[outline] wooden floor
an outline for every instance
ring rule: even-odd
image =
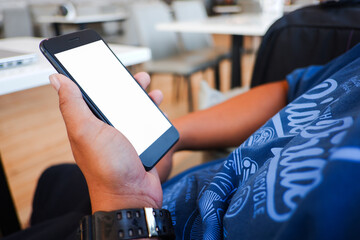
[[[67,138],[64,124],[58,109],[58,101],[56,92],[48,85],[6,95],[0,96],[0,151],[19,217],[21,221],[22,227],[26,226],[32,209],[31,205],[35,186],[42,171],[51,165],[62,163],[73,163],[74,161]],[[171,76],[165,75],[155,75],[152,80],[154,89],[161,89],[165,95],[163,104],[161,106],[162,110],[168,114],[170,120],[183,115],[187,113],[186,91],[182,92],[180,101],[175,101],[172,95],[173,91]],[[200,163],[204,160],[202,152],[182,152],[175,155],[172,176],[187,168]],[[249,84],[254,58],[254,54],[247,54],[243,56],[243,82],[245,85]],[[226,92],[229,88],[230,82],[230,62],[224,61],[221,66],[221,90]],[[195,106],[198,100],[197,96],[200,80],[206,78],[210,84],[213,84],[212,74],[211,69],[204,74],[195,74],[192,78],[192,83],[194,88],[195,102]],[[215,36],[216,44],[230,46],[230,39],[226,36]],[[252,39],[247,39],[250,47],[252,47]],[[141,69],[138,67],[133,70]]]

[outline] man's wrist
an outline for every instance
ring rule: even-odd
[[[137,208],[142,208],[146,207],[155,208],[161,208],[163,202],[157,202],[153,199],[147,196],[143,195],[120,195],[108,193],[100,192],[93,193],[90,190],[90,194],[92,209],[92,213],[99,211],[112,211],[120,209]]]

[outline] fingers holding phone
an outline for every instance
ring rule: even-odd
[[[146,90],[149,85],[150,85],[151,79],[148,73],[144,72],[139,72],[134,75],[134,77],[143,89]],[[154,90],[148,93],[150,98],[154,101],[155,104],[159,106],[161,103],[163,99],[163,95],[161,91],[159,90]]]

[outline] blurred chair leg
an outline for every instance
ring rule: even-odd
[[[191,76],[185,76],[185,78],[188,88],[188,108],[189,112],[193,112],[194,108],[193,110],[193,95],[192,91]]]
[[[215,86],[217,90],[220,90],[220,62],[218,63],[214,66],[214,72],[215,82]]]
[[[231,88],[236,88],[234,87],[242,86],[242,78],[241,73],[242,75],[241,62],[241,55],[243,47],[243,36],[241,35],[233,35],[232,38],[232,58],[231,77]]]
[[[150,92],[152,89],[152,83],[153,77],[153,73],[148,72],[148,73],[150,77],[150,82],[146,90],[148,91],[146,92]]]
[[[181,79],[182,81],[181,76],[175,75],[171,76],[174,78],[172,79],[173,83],[172,86],[173,90],[173,94],[172,99],[173,97],[174,102],[178,102],[180,98],[180,93]]]

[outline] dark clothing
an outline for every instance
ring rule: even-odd
[[[49,239],[47,240],[64,239],[76,239],[77,230],[80,220],[83,216],[91,214],[91,204],[85,179],[79,168],[74,164],[65,164],[48,168],[42,175],[39,180],[35,194],[33,204],[33,212],[31,216],[31,227],[23,231],[14,234],[3,239],[10,240],[21,239],[34,240]]]

